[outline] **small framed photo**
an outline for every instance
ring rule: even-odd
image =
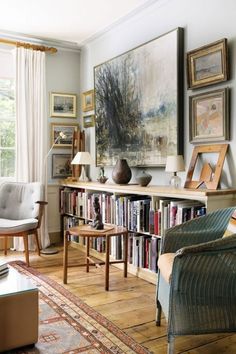
[[[67,124],[51,123],[51,144],[55,146],[56,147],[65,148],[69,147],[70,148],[72,147],[73,139],[73,133],[78,130],[78,125],[76,124]]]
[[[72,176],[71,159],[71,154],[52,154],[52,178],[66,178]]]
[[[228,97],[229,95],[228,88],[224,88],[206,93],[193,96],[189,97],[189,110],[190,124],[190,142],[195,143],[204,143],[213,142],[224,141],[229,139],[229,116]]]
[[[94,90],[90,90],[83,93],[82,94],[82,108],[83,112],[91,111],[94,110]]]
[[[83,124],[84,128],[93,127],[95,124],[95,115],[93,114],[91,115],[87,115],[83,117]]]
[[[192,89],[201,87],[225,81],[228,79],[228,64],[227,43],[227,39],[223,39],[202,47],[194,50],[187,53],[187,60],[188,82],[188,88]]]
[[[53,92],[51,93],[50,94],[50,116],[53,117],[60,117],[75,118],[76,116],[76,98],[77,98],[76,94],[55,93]]]

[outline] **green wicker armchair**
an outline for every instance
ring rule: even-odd
[[[227,227],[230,218],[235,208],[228,208],[215,211],[197,219],[191,220],[183,224],[174,227],[166,231],[162,241],[161,254],[173,253],[171,266],[169,274],[169,278],[163,277],[163,263],[159,272],[156,297],[157,301],[157,311],[156,324],[161,325],[161,311],[162,309],[168,322],[167,330],[168,344],[168,354],[174,353],[174,337],[179,335],[202,334],[222,332],[236,332],[236,234],[223,238],[222,237]],[[165,257],[160,255],[159,259],[160,263]]]

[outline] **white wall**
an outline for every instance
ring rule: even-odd
[[[77,94],[77,104],[79,101],[80,75],[79,71],[80,59],[80,53],[72,50],[61,50],[60,48],[56,54],[48,54],[46,60],[46,79],[47,101],[48,123],[47,139],[48,143],[48,151],[51,146],[51,123],[79,123],[79,113],[78,113],[76,118],[50,118],[50,92],[69,93],[73,93]],[[58,191],[59,187],[59,180],[51,178],[52,157],[50,153],[47,161],[48,165],[48,206],[48,222],[49,232],[52,233],[59,232],[60,230],[59,199],[59,195]],[[52,153],[71,153],[71,149],[66,148],[62,149],[58,148],[53,148]],[[77,107],[77,113],[79,110]]]
[[[48,129],[47,136],[48,134],[48,151],[50,148],[52,143],[51,136],[51,123],[62,123],[66,124],[77,123],[79,124],[79,110],[77,106],[77,113],[78,113],[76,118],[64,118],[50,117],[50,92],[67,93],[73,93],[77,94],[77,102],[79,102],[79,93],[80,83],[79,85],[80,76],[79,69],[80,53],[70,50],[60,50],[60,48],[56,54],[47,55],[46,62],[46,85],[47,95]],[[48,158],[48,180],[49,184],[57,184],[59,179],[52,179],[51,177],[52,173],[51,169],[52,165],[51,158],[53,153],[71,153],[71,148],[65,148],[61,149],[57,147],[54,147],[51,154]]]
[[[222,178],[222,186],[232,186],[236,187],[235,156],[236,147],[235,100],[235,74],[236,42],[236,23],[235,18],[236,8],[236,4],[235,0],[201,0],[196,1],[190,0],[160,0],[155,3],[138,14],[124,22],[114,27],[104,34],[88,43],[82,48],[81,55],[80,74],[81,78],[80,82],[81,92],[88,90],[93,88],[93,67],[122,53],[159,36],[177,27],[183,27],[185,40],[185,56],[187,51],[197,48],[223,38],[228,38],[230,67],[230,80],[225,83],[212,86],[208,88],[191,91],[186,89],[186,68],[185,66],[184,93],[184,140],[185,160],[186,168],[188,168],[192,153],[193,145],[189,143],[189,133],[188,96],[191,95],[216,89],[223,87],[230,87],[230,94],[231,100],[230,109],[231,133],[230,148],[224,166],[224,170]],[[156,167],[146,170],[153,175],[152,184],[168,184],[169,175],[165,173],[163,168]],[[95,157],[95,128],[86,128],[87,146]],[[93,180],[97,178],[98,168],[91,168],[91,175]],[[110,176],[111,168],[105,168],[106,175]],[[185,181],[186,171],[179,174]],[[133,175],[137,173],[134,168]]]

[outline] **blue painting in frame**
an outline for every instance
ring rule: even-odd
[[[96,127],[96,160],[97,166],[113,166],[118,158],[126,158],[130,166],[165,166],[167,155],[176,154],[182,154],[183,140],[183,42],[183,28],[178,28],[166,34],[99,65],[94,68],[95,105]]]

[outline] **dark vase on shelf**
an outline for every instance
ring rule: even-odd
[[[137,181],[139,185],[143,186],[147,186],[150,182],[152,178],[152,176],[144,171],[140,172],[136,177],[136,181]]]
[[[126,159],[118,159],[114,168],[112,172],[112,178],[115,183],[120,184],[127,184],[130,180],[132,176],[132,173],[130,167],[129,167]]]

